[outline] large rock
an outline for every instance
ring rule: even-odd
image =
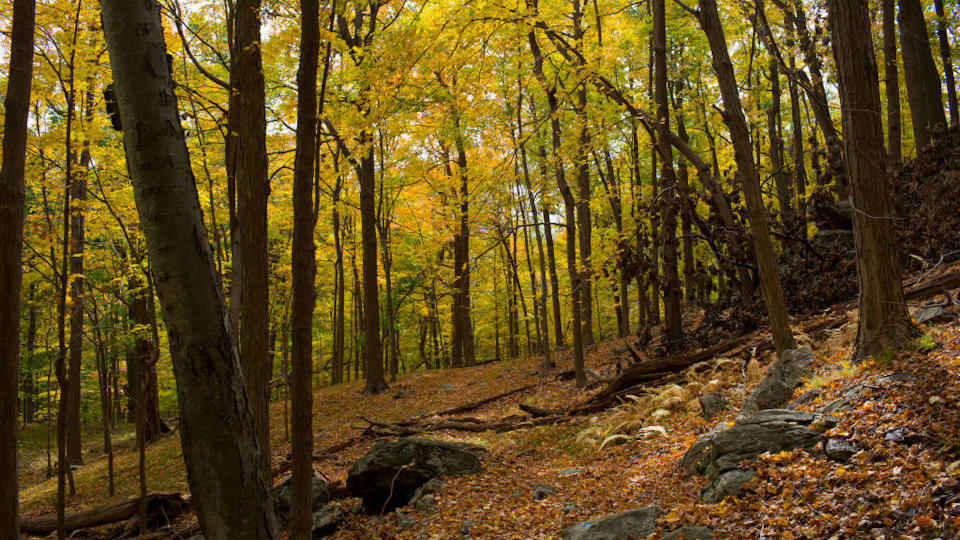
[[[629,540],[637,538],[645,538],[654,532],[657,518],[661,515],[662,511],[658,506],[646,506],[629,511],[604,517],[593,521],[577,523],[560,531],[560,535],[563,540]]]
[[[720,393],[713,392],[702,395],[699,400],[704,418],[708,420],[721,413],[729,405]]]
[[[750,481],[758,475],[754,471],[739,469],[733,469],[722,474],[714,480],[706,484],[701,490],[700,497],[703,501],[710,503],[714,503],[722,501],[725,497],[738,495],[742,492],[744,484]]]
[[[810,449],[822,440],[823,432],[837,424],[837,418],[827,415],[781,409],[767,409],[739,421],[729,428],[711,432],[697,440],[682,458],[679,466],[683,477],[699,474],[707,476],[708,481],[700,496],[709,502],[715,502],[730,494],[738,492],[744,480],[744,474],[752,472],[739,470],[741,461],[752,459],[766,452],[775,453],[801,448]],[[735,470],[740,472],[728,476],[724,473]]]
[[[330,503],[315,511],[312,516],[313,520],[312,538],[317,539],[326,538],[335,534],[339,527],[347,520],[347,514],[338,503]]]
[[[271,495],[278,524],[282,530],[286,528],[288,521],[292,503],[291,498],[291,479],[288,478],[279,484],[271,489]],[[330,500],[330,496],[326,484],[320,479],[315,476],[312,480],[312,512],[317,512]]]
[[[452,475],[462,475],[480,472],[481,462],[477,447],[466,445],[410,437],[392,441],[381,441],[376,443],[367,454],[354,464],[348,474],[346,485],[352,494],[362,498],[365,508],[369,511],[378,513],[407,504],[420,486],[437,477]]]
[[[789,402],[795,389],[802,383],[803,378],[809,375],[813,355],[810,349],[805,346],[798,349],[792,349],[784,351],[769,369],[768,373],[746,398],[740,412],[740,417],[746,417],[758,411],[782,406]]]

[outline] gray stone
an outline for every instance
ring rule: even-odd
[[[369,511],[377,513],[407,504],[419,488],[433,478],[450,475],[462,475],[480,472],[481,464],[478,448],[470,445],[442,442],[413,437],[391,441],[381,441],[374,444],[370,451],[353,465],[348,474],[346,485],[352,494],[362,498],[365,508]]]
[[[637,538],[643,538],[653,533],[655,529],[657,519],[663,511],[657,506],[648,506],[621,513],[608,516],[592,521],[575,524],[560,531],[560,535],[563,540],[627,540]]]
[[[546,498],[557,493],[557,490],[553,487],[549,485],[540,483],[535,483],[531,492],[531,498],[535,500],[541,500]]]
[[[809,373],[813,355],[810,349],[805,346],[797,349],[791,349],[783,352],[769,369],[767,374],[746,398],[740,412],[740,417],[746,417],[760,410],[769,409],[782,406],[789,402],[795,390]]]
[[[701,526],[685,526],[670,532],[663,536],[661,540],[694,540],[692,539],[704,540],[714,538],[712,529]]]
[[[792,410],[796,410],[800,406],[812,402],[822,395],[819,389],[812,389],[805,392],[788,404],[785,408]]]
[[[271,489],[271,496],[277,521],[281,529],[285,529],[287,525],[291,508],[291,480],[289,477]],[[326,503],[330,501],[330,496],[326,484],[320,479],[315,476],[312,480],[312,493],[313,499],[311,508],[313,512],[320,510]]]
[[[417,521],[398,510],[395,511],[396,525],[397,531],[400,532],[412,529],[416,522]]]
[[[452,391],[457,390],[457,387],[449,384],[442,384],[437,388],[441,391],[448,392]]]
[[[724,410],[729,405],[720,393],[706,393],[700,397],[699,402],[701,406],[703,415],[705,419],[709,420]]]
[[[567,468],[569,469],[564,469],[560,471],[559,471],[558,475],[562,477],[571,476],[581,473],[581,469],[577,468]]]
[[[430,512],[436,510],[435,495],[431,494],[427,494],[418,499],[414,505],[414,508],[419,511]]]
[[[463,535],[468,535],[474,523],[474,520],[469,518],[464,520],[458,530],[458,534]]]
[[[843,439],[837,439],[831,438],[826,441],[824,447],[826,455],[832,459],[841,462],[846,462],[856,454],[859,450],[855,445]]]
[[[336,533],[337,529],[346,521],[347,516],[338,503],[331,503],[322,507],[320,510],[313,513],[313,538],[317,539],[321,538],[325,538]]]
[[[409,504],[415,504],[422,498],[427,495],[433,495],[442,487],[443,481],[439,478],[432,478],[415,490],[408,503]]]
[[[955,317],[942,306],[931,306],[919,310],[915,316],[915,318],[918,324],[926,324],[930,323],[934,324],[951,322]]]
[[[725,497],[739,495],[742,491],[743,485],[757,476],[757,472],[741,469],[732,469],[722,474],[714,480],[708,483],[701,491],[700,498],[704,501],[710,503],[714,503],[722,501]]]
[[[765,452],[775,453],[801,448],[810,449],[822,439],[822,432],[836,424],[838,419],[826,415],[781,409],[767,409],[739,421],[729,428],[709,433],[696,441],[682,458],[679,467],[684,478],[695,474],[705,474],[713,481],[724,472],[738,468],[741,461],[751,459]]]

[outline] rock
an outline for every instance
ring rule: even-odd
[[[395,511],[396,525],[397,531],[400,532],[412,529],[416,522],[414,519],[401,512],[400,510]]]
[[[558,476],[563,477],[572,476],[580,473],[582,469],[576,468],[567,468],[559,471]]]
[[[448,392],[457,390],[457,387],[449,384],[443,384],[438,387],[438,390],[446,392]]]
[[[535,500],[541,500],[546,498],[557,493],[557,490],[553,487],[549,485],[540,483],[535,483],[531,492],[531,498]]]
[[[685,526],[670,532],[663,536],[661,540],[689,540],[698,539],[702,540],[714,538],[712,529],[701,526]]]
[[[436,509],[435,499],[435,495],[431,494],[427,494],[418,499],[414,505],[414,508],[418,511],[431,512]]]
[[[810,449],[822,439],[822,432],[836,424],[838,419],[826,415],[781,409],[767,409],[739,421],[729,428],[709,433],[696,441],[682,458],[679,466],[684,477],[696,474],[706,474],[712,481],[727,471],[736,469],[742,460],[751,459],[765,452],[775,453],[801,448]]]
[[[841,462],[846,462],[860,450],[857,447],[851,443],[845,440],[831,438],[826,441],[825,446],[825,454],[832,459]]]
[[[930,307],[922,308],[916,313],[915,317],[917,324],[934,324],[951,322],[955,317],[942,306],[932,306]]]
[[[566,514],[575,510],[579,507],[576,503],[568,503],[561,508],[561,512]]]
[[[701,492],[700,497],[704,502],[713,503],[722,501],[725,497],[742,493],[743,484],[750,481],[758,475],[754,471],[739,469],[732,469],[722,474],[714,480],[705,485]]]
[[[279,525],[281,529],[285,529],[287,525],[291,508],[291,479],[288,478],[279,484],[271,489],[271,497],[273,502],[275,514]],[[326,503],[330,501],[330,496],[326,484],[320,479],[315,476],[312,480],[312,493],[313,497],[312,508],[313,513],[319,511]]]
[[[808,347],[804,346],[797,349],[786,350],[782,353],[769,369],[767,374],[746,398],[740,412],[740,417],[746,417],[760,410],[769,409],[782,406],[789,402],[795,389],[802,383],[803,378],[809,374],[811,364],[813,360],[813,354]]]
[[[593,521],[577,523],[560,531],[560,535],[563,540],[626,540],[636,538],[644,538],[654,532],[657,518],[661,515],[662,511],[658,506],[647,506],[625,512],[604,517]]]
[[[369,511],[377,513],[407,504],[418,489],[432,479],[440,476],[473,474],[481,471],[481,462],[478,448],[470,445],[442,442],[413,437],[408,437],[392,441],[380,441],[374,444],[370,451],[353,465],[348,474],[346,485],[352,494],[362,498],[365,508]]]
[[[433,495],[442,487],[443,481],[439,478],[432,478],[415,490],[408,503],[409,504],[415,504],[422,498],[427,495]]]
[[[469,518],[464,520],[458,530],[458,534],[465,536],[469,534],[472,527],[474,523],[474,520]]]
[[[521,499],[524,495],[525,491],[523,487],[518,487],[511,492],[510,499],[513,500]]]
[[[908,445],[921,442],[924,440],[924,436],[914,433],[906,428],[895,428],[885,433],[883,440],[889,442],[893,442]]]
[[[729,405],[723,398],[721,394],[713,392],[715,393],[708,393],[700,396],[699,401],[705,419],[709,420],[724,410]]]
[[[346,521],[346,514],[338,503],[331,503],[322,507],[320,510],[313,513],[313,539],[324,538],[335,533],[341,524]]]
[[[812,389],[805,392],[788,404],[785,408],[792,410],[796,409],[800,406],[812,402],[822,395],[819,389]]]

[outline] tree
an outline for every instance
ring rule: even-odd
[[[884,66],[884,76],[887,112],[887,155],[891,165],[901,162],[901,128],[900,89],[897,56],[895,0],[882,0],[882,15]]]
[[[730,130],[738,172],[741,178],[760,279],[774,343],[778,353],[796,347],[787,315],[783,292],[780,282],[776,256],[770,235],[768,222],[762,199],[760,177],[753,159],[748,128],[744,117],[732,63],[729,56],[723,29],[715,0],[701,0],[698,19],[709,41],[715,71],[721,91],[725,111],[724,118]]]
[[[0,331],[5,332],[0,342],[0,438],[0,540],[14,540],[19,538],[18,513],[17,425],[20,312],[21,266],[25,196],[25,165],[28,115],[29,111],[33,68],[35,0],[15,0],[13,4],[13,23],[11,34],[9,80],[4,102],[4,131],[0,169]]]
[[[124,126],[124,146],[137,205],[167,329],[177,386],[181,420],[181,445],[200,524],[207,538],[265,539],[278,536],[269,495],[268,471],[264,466],[240,370],[238,356],[202,215],[166,58],[159,3],[152,1],[102,0],[102,16],[121,122]]]
[[[238,211],[242,242],[240,257],[241,289],[240,327],[239,344],[245,381],[265,466],[269,464],[269,392],[268,385],[272,371],[272,359],[269,353],[269,289],[267,251],[267,201],[270,189],[267,169],[264,77],[262,67],[260,37],[260,0],[237,0],[235,8],[236,59],[231,70],[235,72],[237,97],[236,102],[238,124],[237,151],[238,155],[237,174]]]
[[[926,25],[920,0],[899,0],[899,11],[898,18],[907,96],[910,108],[915,144],[918,150],[929,144],[931,129],[946,125],[946,119],[942,104],[940,77],[933,59]]]
[[[866,0],[828,0],[829,21],[833,32],[833,49],[838,71],[846,161],[845,170],[852,190],[851,201],[855,210],[853,218],[860,292],[859,299],[860,313],[855,358],[863,358],[902,348],[915,331],[909,319],[902,291],[900,268],[898,262],[882,139],[882,127],[879,91],[877,84],[877,70],[871,36],[862,30],[869,24],[869,14]]]
[[[312,352],[316,265],[313,235],[316,221],[316,210],[313,206],[313,181],[317,118],[317,81],[319,46],[319,0],[301,0],[300,66],[297,75],[297,124],[293,195],[294,215],[294,235],[292,249],[291,321],[292,325],[291,364],[292,437],[291,441],[292,461],[290,537],[295,539],[308,538],[312,529],[312,454],[313,448],[312,417]]]

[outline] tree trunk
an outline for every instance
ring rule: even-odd
[[[882,15],[885,91],[886,98],[887,138],[887,156],[889,164],[893,166],[901,162],[901,121],[900,92],[897,57],[896,22],[896,0],[882,0]]]
[[[291,450],[292,456],[290,538],[309,538],[312,530],[312,463],[313,439],[312,350],[316,268],[314,236],[316,210],[313,206],[314,161],[316,154],[317,112],[317,81],[319,50],[319,0],[301,0],[300,64],[297,74],[297,123],[293,194],[294,216],[294,232],[292,244],[291,325],[291,377],[289,381],[291,396]]]
[[[470,235],[469,212],[469,186],[465,140],[461,131],[459,110],[452,104],[453,135],[457,154],[456,160],[459,182],[456,210],[459,226],[453,240],[454,262],[454,271],[452,316],[453,320],[451,339],[452,354],[451,359],[453,366],[472,365],[476,362],[473,330],[471,316],[470,279]]]
[[[660,172],[661,183],[659,192],[653,194],[662,200],[661,206],[662,224],[660,239],[662,254],[662,289],[664,301],[665,345],[668,351],[675,351],[682,347],[683,335],[680,304],[681,294],[677,260],[678,244],[676,235],[677,221],[676,193],[677,181],[672,161],[672,147],[669,142],[670,128],[667,82],[665,0],[653,0],[652,7],[653,17],[654,91],[657,108],[657,143],[660,147],[659,154],[662,158]]]
[[[698,19],[709,41],[713,59],[713,66],[717,76],[723,100],[725,112],[724,118],[730,131],[738,170],[741,176],[762,290],[775,346],[778,353],[796,347],[788,318],[778,271],[777,261],[769,231],[769,225],[763,204],[759,175],[751,155],[750,135],[744,118],[738,89],[715,0],[701,0]]]
[[[854,207],[854,235],[857,252],[857,267],[860,290],[859,303],[860,313],[855,359],[902,349],[916,331],[910,321],[904,299],[896,250],[896,241],[887,184],[888,180],[882,142],[882,127],[877,72],[871,36],[862,30],[870,24],[866,0],[828,0],[829,21],[833,30],[833,49],[838,71],[840,95],[843,114],[842,120],[847,159],[845,169],[852,188],[851,202]]]
[[[155,345],[149,336],[155,314],[150,312],[149,289],[139,276],[133,275],[129,278],[129,287],[132,292],[132,297],[129,301],[129,319],[133,326],[131,333],[134,339],[132,348],[127,354],[127,369],[129,400],[128,421],[136,421],[137,404],[142,401],[144,408],[144,440],[148,442],[157,439],[164,429],[158,406],[158,393],[156,368],[153,362]],[[142,390],[139,384],[141,380],[146,382]],[[134,269],[134,273],[140,270]]]
[[[932,56],[927,28],[920,0],[899,0],[899,8],[898,19],[906,87],[916,148],[918,152],[930,143],[931,130],[946,125],[946,118],[943,110],[940,77]]]
[[[584,347],[592,345],[595,341],[593,327],[593,300],[592,239],[592,221],[590,205],[591,195],[591,186],[589,168],[590,142],[586,110],[587,104],[586,80],[580,78],[577,86],[574,107],[578,124],[578,133],[575,171],[577,182],[576,210],[578,222],[578,240],[580,252],[578,268],[583,341]],[[582,25],[583,14],[579,0],[573,0],[573,37],[576,50],[581,51],[584,32]]]
[[[25,190],[24,180],[28,117],[33,69],[35,4],[33,0],[14,0],[13,5],[8,84],[4,102],[4,133],[0,166],[0,327],[5,335],[0,341],[0,440],[0,538],[13,540],[19,537],[17,463],[17,384],[18,378],[21,270]]]
[[[238,127],[237,149],[238,155],[237,179],[238,211],[242,241],[240,260],[241,286],[241,306],[239,344],[244,377],[264,464],[269,470],[269,381],[273,370],[269,350],[269,288],[267,252],[267,204],[269,193],[266,147],[265,95],[260,42],[260,18],[261,0],[237,0],[235,10],[236,59],[232,68],[236,72]]]
[[[102,0],[102,16],[122,123],[137,128],[124,130],[124,143],[137,206],[150,258],[156,273],[156,285],[168,332],[181,416],[181,443],[190,486],[203,532],[209,538],[266,539],[278,536],[269,495],[268,475],[260,450],[220,284],[205,228],[169,71],[158,3],[151,1],[130,3],[124,0]]]
[[[947,29],[947,21],[945,15],[943,0],[934,0],[935,9],[938,20],[937,23],[937,32],[942,63],[945,75],[947,90],[947,96],[950,115],[950,121],[951,125],[956,124],[960,121],[960,111],[958,111],[957,93]]]

